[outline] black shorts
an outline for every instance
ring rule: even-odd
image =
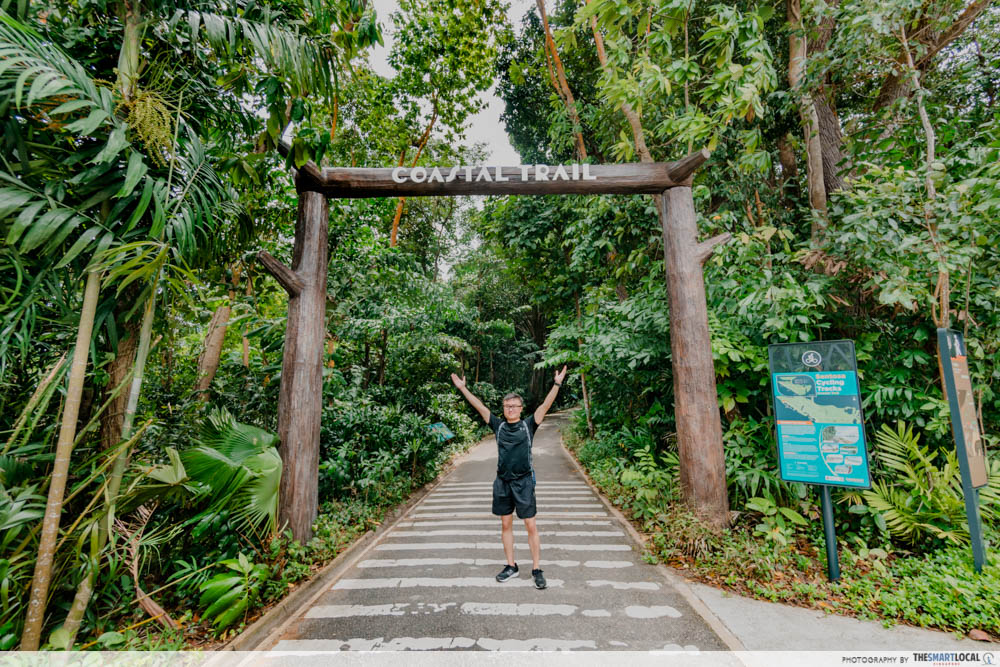
[[[510,515],[516,510],[518,518],[525,519],[534,517],[537,513],[536,504],[534,472],[513,480],[506,480],[496,477],[493,486],[492,514],[501,516]]]

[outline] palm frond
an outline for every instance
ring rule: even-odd
[[[261,21],[249,20],[243,17],[229,16],[205,12],[177,10],[168,23],[170,30],[188,29],[191,48],[197,48],[204,38],[212,48],[231,55],[244,44],[249,44],[254,54],[269,68],[279,72],[291,82],[293,96],[304,97],[313,94],[332,96],[336,89],[336,65],[339,59],[338,50],[329,43],[323,43],[307,37],[296,30],[277,25],[266,14]]]

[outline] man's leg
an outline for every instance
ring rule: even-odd
[[[502,542],[507,564],[512,566],[515,565],[514,554],[513,513],[501,516],[502,528]],[[537,544],[537,534],[535,543]]]
[[[528,541],[533,562],[532,569],[540,569],[540,537],[537,529],[535,517],[524,519],[524,522],[528,537]],[[513,536],[511,533],[511,540],[513,543]]]

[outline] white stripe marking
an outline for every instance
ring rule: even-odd
[[[411,567],[453,566],[464,565],[475,567],[485,566],[500,568],[505,563],[500,559],[444,558],[414,558],[410,559],[371,559],[360,562],[357,567],[362,568]],[[571,568],[581,566],[580,560],[540,560],[540,565],[545,566]],[[597,562],[613,562],[611,561],[593,561]]]
[[[453,481],[444,483],[437,488],[444,488],[453,486],[457,487],[476,486],[488,486],[492,484],[494,480],[483,480],[481,481],[475,481],[461,482]],[[588,486],[586,482],[575,480],[544,480],[544,479],[535,483],[540,484],[558,486],[574,485],[575,486]]]
[[[496,581],[495,577],[475,577],[443,578],[422,577],[418,578],[382,578],[360,579],[341,579],[330,590],[347,590],[434,587],[442,588],[457,587],[486,587],[490,588],[505,587],[534,587],[534,582],[529,579],[512,579],[502,583]],[[562,587],[564,581],[560,579],[548,579],[548,587]]]
[[[512,603],[465,602],[460,609],[461,613],[473,615],[504,616],[543,616],[556,615],[569,616],[573,614],[577,607],[572,605]]]
[[[484,492],[455,494],[445,493],[435,493],[428,496],[425,501],[442,502],[446,501],[450,502],[460,500],[475,500],[485,498],[489,499],[493,496],[489,490]],[[536,497],[541,498],[557,500],[579,500],[591,498],[596,498],[594,494],[588,492],[570,493],[560,493],[540,491],[536,491]]]
[[[420,504],[420,510],[427,510],[456,509],[484,510],[491,509],[490,501],[488,499],[481,503],[472,503],[466,502],[461,504],[450,502],[424,502]],[[537,503],[536,507],[538,511],[544,511],[554,509],[604,509],[603,505],[599,503],[562,503],[558,504],[550,503]]]
[[[488,519],[497,518],[498,515],[485,512],[418,512],[411,515],[414,519],[433,519],[437,518],[446,519]],[[585,517],[591,517],[608,516],[608,512],[546,512],[544,516],[551,517],[569,517],[574,516]]]
[[[601,609],[588,609],[581,612],[582,616],[593,617],[609,617],[612,615],[609,611]]]
[[[496,526],[499,517],[494,515],[490,515],[491,520],[487,521],[475,520],[464,520],[430,521],[426,520],[420,521],[402,521],[396,525],[399,527],[420,527],[424,526],[428,527],[447,526]],[[536,526],[564,525],[581,526],[611,526],[611,520],[557,520],[537,519]]]
[[[385,537],[389,538],[414,537],[449,536],[499,536],[501,532],[500,527],[490,529],[452,529],[417,531],[394,530]],[[625,535],[622,531],[550,531],[540,530],[539,534],[544,537],[620,537]],[[527,532],[523,530],[513,530],[515,536],[526,536]]]
[[[420,542],[416,543],[404,543],[382,544],[375,547],[376,550],[396,551],[401,550],[445,550],[468,549],[489,549],[494,550],[498,548],[498,542],[459,542],[455,543],[439,542]],[[549,550],[588,551],[632,551],[631,546],[624,544],[546,544],[545,548]],[[528,545],[520,545],[524,549]]]
[[[327,605],[311,607],[306,613],[305,618],[340,618],[364,616],[400,616],[409,613],[403,609],[409,607],[409,603],[392,603],[379,605]]]
[[[672,618],[679,618],[683,615],[675,608],[667,605],[661,606],[642,606],[635,605],[626,607],[625,613],[629,618],[644,619],[661,618],[659,617],[668,616]]]
[[[318,651],[342,651],[346,650],[361,651],[439,650],[460,648],[465,649],[476,647],[492,651],[564,651],[576,649],[596,649],[595,641],[591,640],[573,640],[544,638],[520,639],[504,639],[482,638],[476,640],[464,637],[403,637],[387,639],[380,637],[375,639],[357,638],[344,640],[338,639],[314,639],[280,640],[272,650],[273,654],[291,654]]]
[[[586,583],[591,587],[598,587],[609,586],[617,590],[659,590],[659,585],[654,582],[628,582],[599,580],[591,580]]]
[[[583,563],[583,567],[610,569],[614,569],[632,567],[633,563],[629,561],[590,560],[589,560]]]

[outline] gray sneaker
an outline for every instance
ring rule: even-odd
[[[533,569],[531,573],[534,580],[535,587],[540,590],[547,588],[547,583],[543,575],[543,571],[540,569]]]
[[[496,575],[496,580],[501,583],[511,578],[517,577],[519,571],[516,563],[512,566],[507,564],[500,573]]]

